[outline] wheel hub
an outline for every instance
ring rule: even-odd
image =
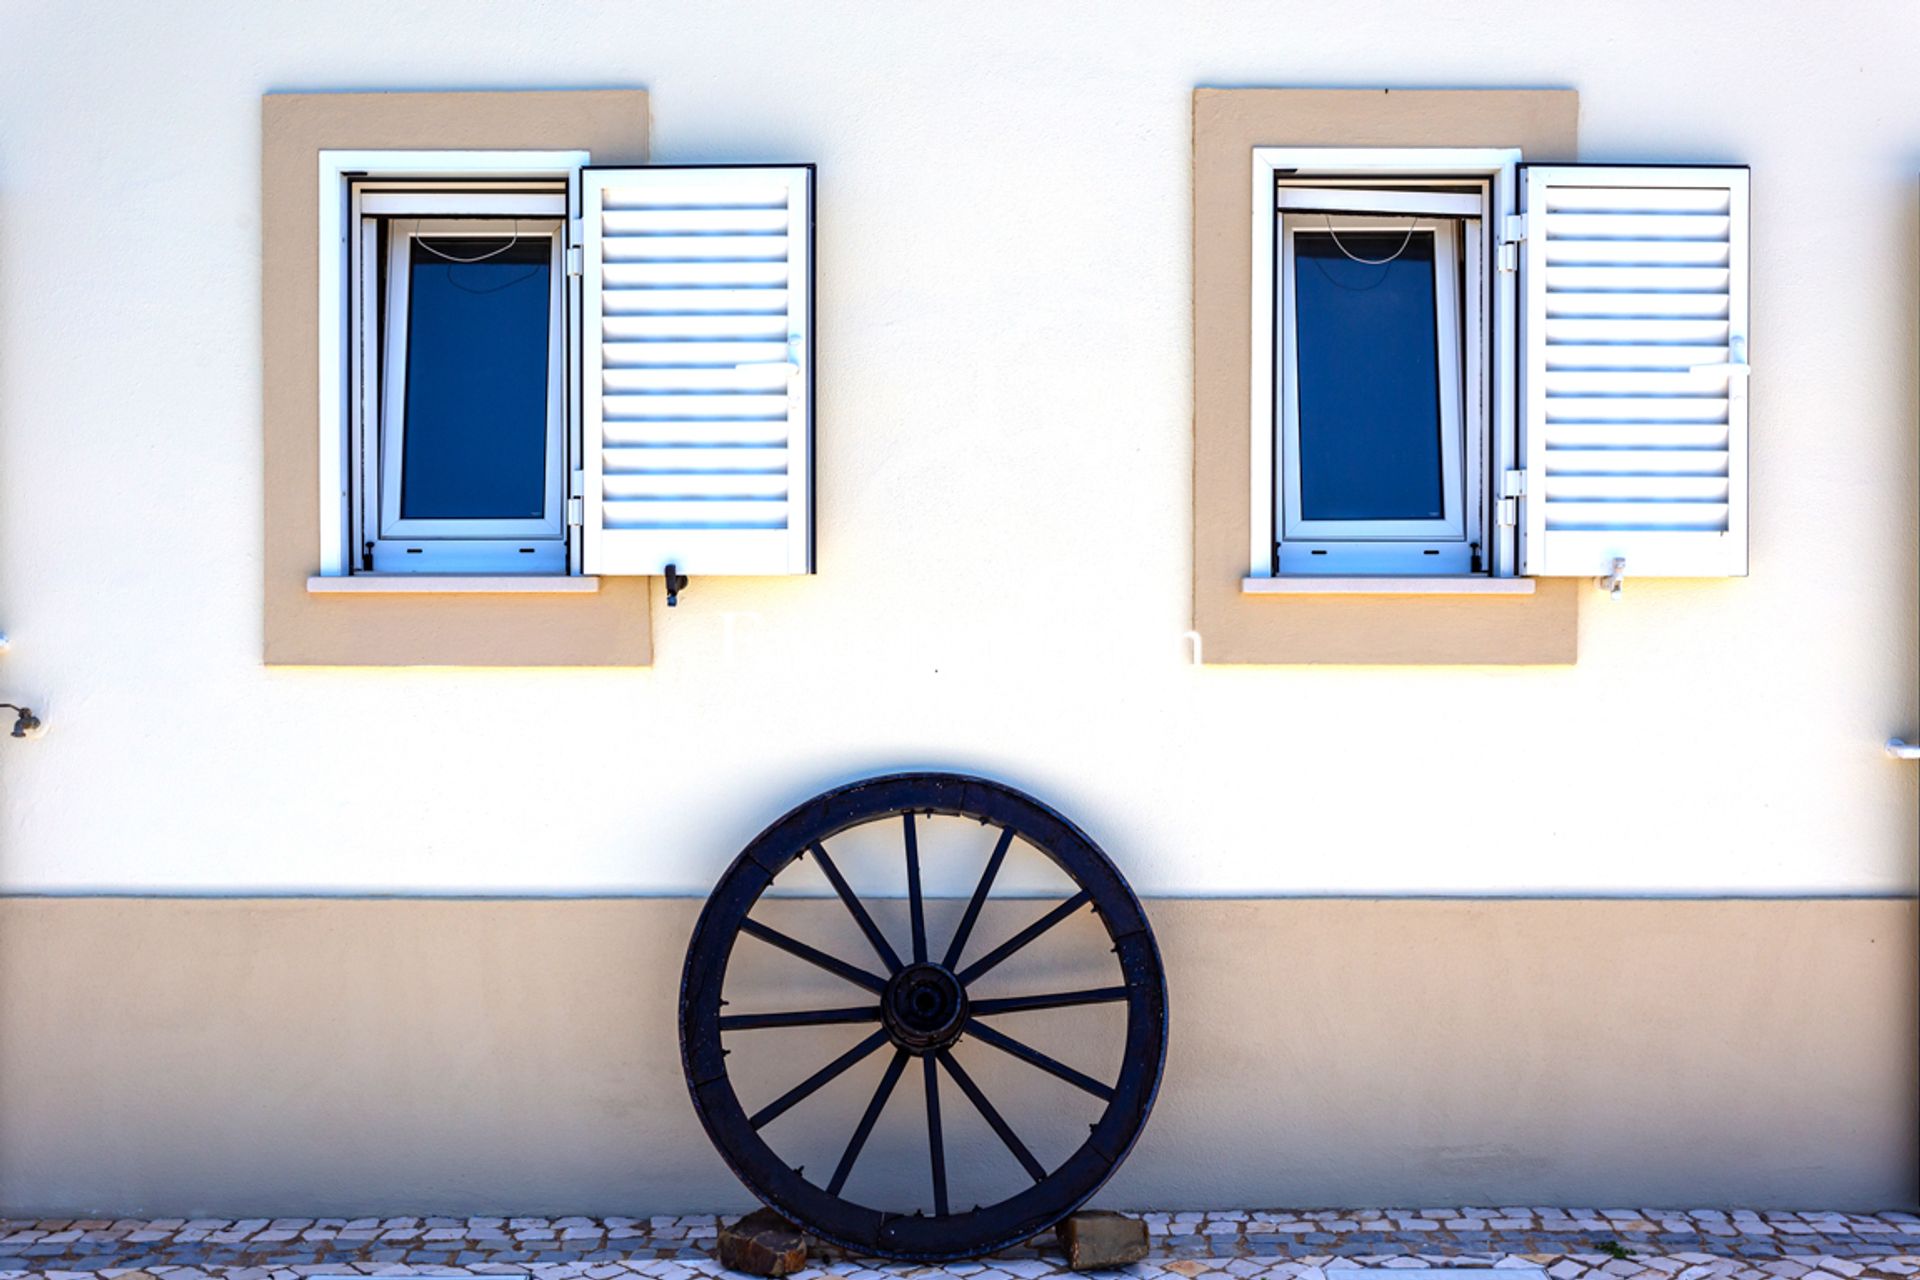
[[[954,974],[939,964],[921,963],[905,966],[889,981],[881,1002],[886,1029],[896,1044],[914,1054],[926,1054],[943,1049],[957,1040],[969,1014],[965,989]]]

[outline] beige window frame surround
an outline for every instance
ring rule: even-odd
[[[1247,203],[1255,147],[1521,148],[1526,162],[1577,160],[1578,95],[1572,90],[1337,90],[1200,88],[1193,95],[1193,288],[1194,328],[1193,618],[1201,660],[1210,664],[1492,665],[1572,664],[1577,654],[1578,582],[1562,579],[1527,580],[1532,591],[1418,592],[1243,591],[1251,533],[1251,256]]]
[[[319,572],[321,543],[317,221],[319,153],[324,150],[586,150],[598,164],[643,164],[649,156],[649,104],[643,90],[515,92],[270,94],[262,98],[262,288],[264,499],[263,661],[268,665],[411,666],[645,666],[651,662],[650,578],[607,578],[561,590],[531,590],[523,583],[499,583],[500,589],[431,590],[433,583],[415,583],[412,590],[309,591],[308,582]]]

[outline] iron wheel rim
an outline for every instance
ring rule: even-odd
[[[710,1139],[735,1175],[762,1201],[827,1242],[862,1254],[915,1261],[949,1260],[992,1252],[1044,1232],[1087,1202],[1118,1168],[1144,1129],[1163,1072],[1167,1030],[1165,976],[1145,912],[1114,864],[1081,829],[1049,806],[998,781],[962,774],[919,772],[873,778],[836,787],[797,806],[751,841],[719,880],[693,931],[683,972],[680,1011],[681,1056],[694,1107]],[[1062,1162],[1040,1175],[995,1120],[989,1100],[981,1112],[1034,1182],[999,1201],[958,1212],[898,1213],[849,1201],[790,1167],[763,1137],[734,1091],[726,1066],[723,989],[733,946],[746,929],[751,910],[781,871],[837,834],[890,816],[904,818],[910,882],[916,905],[919,897],[912,814],[967,817],[1001,829],[1001,843],[950,948],[960,952],[1008,843],[1017,838],[1052,861],[1076,886],[1101,923],[1120,967],[1124,997],[1107,996],[1104,1002],[1125,1004],[1127,1016],[1119,1079],[1084,1141]],[[945,1046],[916,1052],[905,1049],[877,1018],[861,1057],[892,1044],[896,1054],[864,1124],[869,1129],[910,1058],[916,1057],[929,1094],[980,1109],[982,1096]],[[928,1141],[936,1196],[945,1197],[938,1104],[929,1104]],[[967,1011],[960,1037],[991,1035],[978,1019],[1007,1009]],[[923,944],[919,905],[914,906],[916,961]],[[864,1133],[851,1142],[847,1162],[857,1158]],[[970,972],[994,952],[959,972],[963,992]],[[887,992],[868,987],[877,1002]]]

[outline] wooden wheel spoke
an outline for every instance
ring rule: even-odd
[[[889,974],[895,973],[902,967],[899,957],[820,843],[810,845],[810,852],[858,926],[866,937]]]
[[[886,984],[885,979],[810,946],[750,918],[745,918],[740,925],[741,932],[757,938],[848,981],[876,992],[884,991]]]
[[[984,1042],[1063,1080],[1104,1101],[1111,1101],[1114,1095],[1113,1089],[1033,1048],[984,1024],[970,1019],[967,1030]]]
[[[837,1166],[827,1187],[827,1194],[837,1196],[844,1186],[862,1149],[886,1104],[904,1069],[909,1056],[905,1049],[899,1049],[890,1063]]]
[[[932,1056],[922,1056],[928,1125],[930,1158],[935,1211],[936,1216],[945,1217],[950,1213],[945,1164],[943,1130],[940,1113],[937,1064]]]
[[[904,832],[905,854],[909,893],[913,959],[915,964],[924,964],[927,960],[927,947],[924,906],[916,828],[914,814],[910,811],[904,814]]]
[[[1125,986],[1013,997],[972,1000],[969,1011],[975,1016],[988,1016],[1016,1012],[1051,1009],[1125,1001],[1129,993]]]
[[[889,1039],[885,1029],[876,1031],[779,1098],[749,1118],[749,1127],[758,1130],[871,1054]]]
[[[1091,900],[1091,893],[1084,889],[1057,906],[957,975],[963,985],[969,984],[1007,959],[1075,912]]]
[[[976,886],[942,963],[945,968],[952,970],[956,968],[1014,837],[1014,832],[1009,828],[1003,830]]]
[[[882,1015],[879,1007],[875,1005],[813,1010],[751,1014],[720,1015],[718,1022],[721,1032],[771,1028],[800,1027],[871,1022],[878,1021]]]
[[[938,1056],[939,1064],[946,1069],[976,1109],[1033,1180],[1038,1183],[1045,1179],[1047,1172],[952,1055],[943,1051]]]

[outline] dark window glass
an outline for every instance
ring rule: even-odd
[[[1355,232],[1295,234],[1295,289],[1301,501],[1303,518],[1317,520],[1429,519],[1444,516],[1433,236],[1425,232]],[[1392,260],[1375,265],[1353,259]]]
[[[551,239],[543,236],[518,240],[420,237],[413,242],[409,272],[404,431],[400,505],[402,519],[540,518],[545,515]]]

